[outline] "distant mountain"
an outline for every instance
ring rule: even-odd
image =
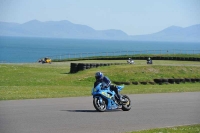
[[[200,42],[200,24],[196,25],[195,25],[188,27],[185,28],[174,26],[169,27],[159,32],[151,34],[146,35],[142,35],[132,36],[131,37],[132,40],[149,41],[171,41],[188,42]]]
[[[86,25],[74,24],[66,20],[58,21],[53,21],[41,22],[37,20],[31,20],[31,21],[21,24],[16,23],[0,22],[0,36],[15,36],[36,37],[41,37],[62,38],[70,38],[91,39],[101,39],[122,40],[127,40],[148,41],[195,41],[200,42],[200,24],[184,28],[175,26],[172,26],[156,33],[145,35],[128,36],[124,31],[114,29],[104,30],[96,30]]]
[[[64,38],[76,38],[95,39],[119,39],[117,38],[124,39],[128,39],[128,35],[122,31],[120,30],[100,30],[102,31],[95,30],[89,26],[77,24],[74,24],[66,20],[60,21],[53,21],[41,22],[37,20],[33,20],[23,24],[9,23],[4,22],[0,22],[0,36],[20,36],[39,37],[45,37]]]

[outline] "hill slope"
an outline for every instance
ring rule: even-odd
[[[185,28],[174,26],[169,27],[159,32],[151,34],[145,35],[132,36],[131,38],[134,40],[151,41],[183,41],[200,42],[200,24],[196,25],[195,25],[188,27]]]

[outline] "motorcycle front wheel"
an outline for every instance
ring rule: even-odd
[[[125,95],[122,96],[122,98],[127,102],[124,104],[122,104],[122,110],[125,111],[129,111],[131,108],[131,101],[129,97]]]
[[[104,99],[99,100],[101,99],[99,97],[95,97],[94,99],[93,97],[93,104],[96,110],[100,112],[104,112],[106,109],[106,103]]]

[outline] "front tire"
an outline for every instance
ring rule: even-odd
[[[103,98],[102,101],[103,102],[100,102],[100,98],[99,97],[95,97],[94,99],[93,97],[93,104],[96,110],[100,112],[104,112],[106,109],[106,102]]]
[[[125,95],[123,95],[122,98],[127,101],[126,103],[122,104],[122,110],[125,111],[129,111],[131,108],[131,101],[129,97]]]

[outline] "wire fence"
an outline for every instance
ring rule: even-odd
[[[164,55],[187,54],[191,55],[194,54],[200,54],[200,50],[144,50],[142,51],[123,51],[107,52],[96,52],[80,53],[72,53],[56,55],[52,56],[47,56],[50,58],[54,60],[72,59],[81,58],[94,57],[98,57],[98,56],[102,57],[107,56],[122,56],[126,55],[124,56],[135,55],[145,55],[143,54],[150,55]]]

